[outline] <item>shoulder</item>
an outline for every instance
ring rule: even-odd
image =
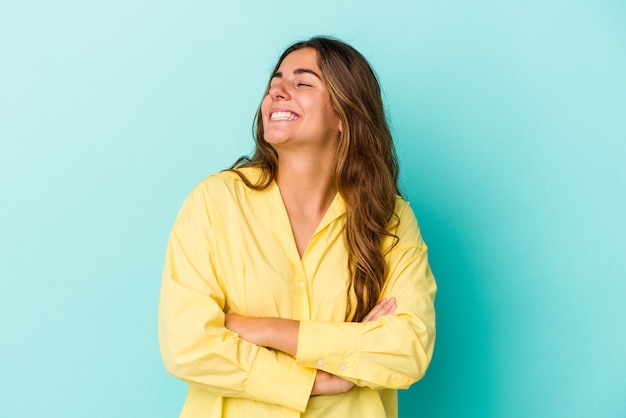
[[[209,213],[222,207],[226,207],[231,206],[238,201],[249,198],[251,194],[256,193],[252,189],[248,188],[242,178],[236,172],[228,170],[210,174],[199,182],[188,195],[183,205],[183,211],[189,211],[193,212],[200,211],[204,213]],[[260,169],[252,168],[247,168],[237,170],[253,182],[261,175]],[[230,206],[228,202],[233,202]]]
[[[403,214],[408,210],[411,214],[413,213],[410,206],[410,203],[402,198],[401,196],[397,195],[396,194],[395,202],[395,206],[394,211],[395,215],[399,216]]]
[[[397,195],[395,206],[393,219],[391,220],[392,232],[399,238],[399,242],[411,243],[416,244],[419,246],[425,246],[421,236],[421,234],[417,219],[411,206],[409,201],[405,200],[401,197]]]
[[[416,223],[416,219],[413,211],[409,202],[410,201],[404,200],[401,196],[396,196],[394,212],[394,217],[400,224],[402,221],[411,223],[413,222]]]
[[[260,193],[247,187],[244,181],[235,171],[223,171],[208,175],[197,184],[187,196],[178,213],[175,225],[179,228],[184,228],[190,231],[197,230],[202,230],[221,219],[230,218],[244,206],[249,206],[258,203],[259,199],[254,197]],[[239,171],[251,181],[255,181],[261,170],[247,168]]]
[[[191,194],[197,194],[214,199],[218,199],[227,195],[237,194],[241,192],[245,192],[250,190],[246,185],[242,177],[243,176],[254,184],[262,175],[261,169],[249,167],[233,170],[226,170],[219,172],[210,174],[196,185]]]

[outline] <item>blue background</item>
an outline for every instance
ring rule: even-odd
[[[401,395],[401,417],[626,417],[626,284],[624,248],[626,202],[626,3],[617,0],[543,1],[417,1],[373,2],[338,0],[292,3],[243,1],[119,1],[61,0],[50,2],[3,0],[0,4],[0,415],[8,417],[174,417],[183,402],[185,385],[164,373],[157,348],[156,315],[161,270],[168,231],[185,196],[206,174],[220,170],[252,150],[251,123],[272,66],[283,48],[293,41],[316,34],[333,34],[353,44],[369,59],[379,75],[402,166],[402,188],[414,207],[431,252],[431,264],[439,282],[437,350],[427,376]]]

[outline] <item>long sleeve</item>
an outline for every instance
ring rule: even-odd
[[[309,320],[301,322],[296,356],[298,364],[308,367],[314,367],[353,381],[359,386],[366,386],[374,389],[391,388],[406,388],[423,376],[432,357],[435,335],[435,321],[434,302],[436,286],[427,258],[427,249],[421,237],[417,223],[409,204],[405,202],[399,213],[400,220],[397,232],[400,242],[387,254],[388,272],[383,297],[396,297],[397,309],[395,315],[387,315],[374,322],[354,323]]]
[[[316,371],[312,368],[297,365],[294,358],[283,353],[266,349],[247,342],[224,327],[224,310],[229,296],[225,286],[218,278],[214,259],[216,240],[211,222],[211,210],[207,203],[207,182],[203,182],[191,193],[180,211],[170,236],[163,275],[159,312],[159,337],[162,356],[167,371],[190,384],[219,396],[250,399],[274,404],[304,412],[308,402]]]

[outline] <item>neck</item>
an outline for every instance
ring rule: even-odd
[[[280,188],[282,197],[288,209],[295,210],[312,215],[321,215],[326,212],[337,192],[333,178],[333,158],[314,159],[306,155],[288,155],[279,155],[276,182]]]

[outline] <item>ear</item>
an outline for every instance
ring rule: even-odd
[[[338,128],[339,133],[340,135],[343,131],[343,128],[341,119],[339,119]]]

